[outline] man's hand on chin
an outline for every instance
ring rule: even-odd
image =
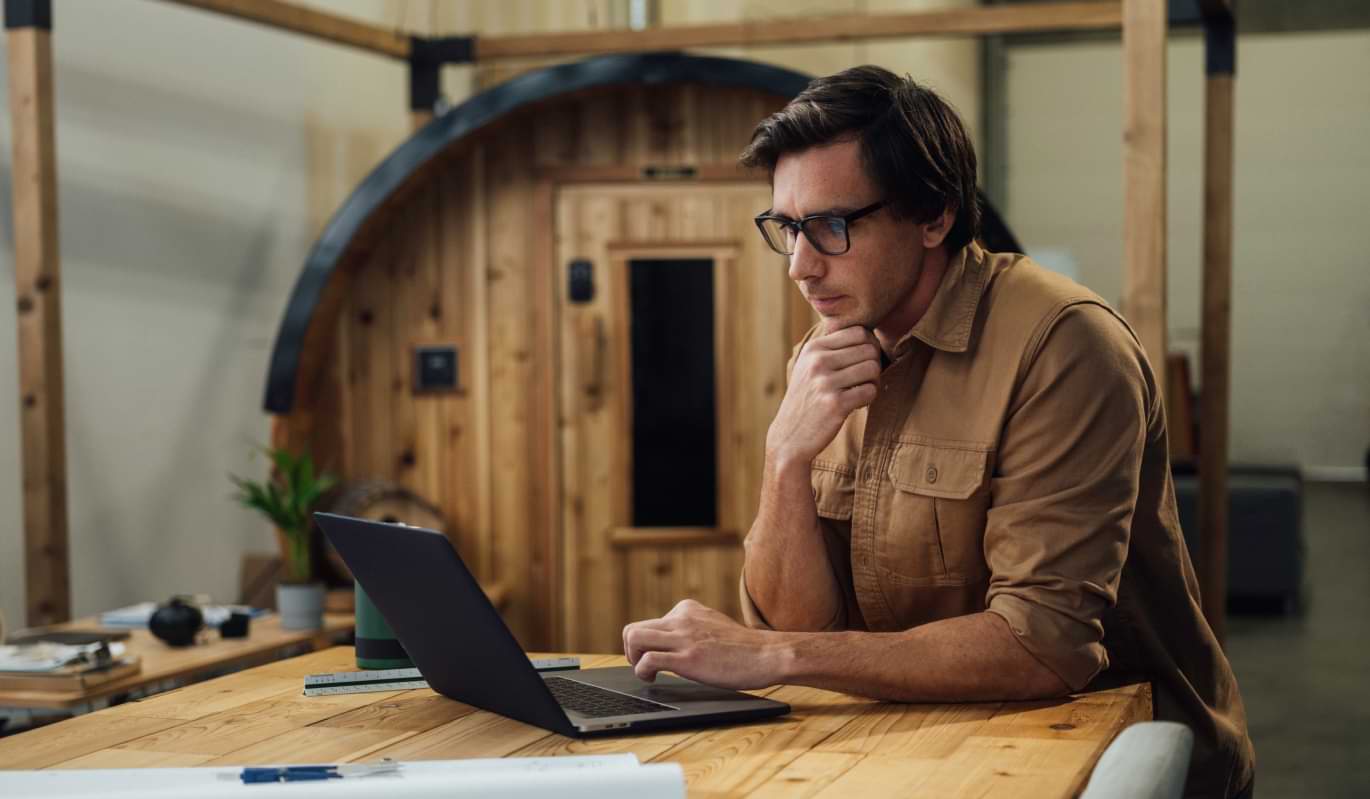
[[[646,681],[653,681],[659,671],[669,671],[691,680],[714,686],[740,690],[763,688],[781,682],[785,652],[777,633],[751,629],[736,622],[726,615],[687,598],[680,602],[663,618],[634,622],[623,629],[624,651],[637,676]]]

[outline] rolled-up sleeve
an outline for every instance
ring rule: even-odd
[[[1084,302],[1067,308],[1039,333],[1040,344],[1029,347],[1018,390],[1002,435],[991,485],[992,497],[984,539],[984,554],[991,573],[986,599],[987,610],[1004,618],[1020,643],[1073,690],[1080,690],[1109,665],[1103,639],[1102,613],[1116,603],[1119,578],[1128,548],[1142,458],[1159,406],[1154,381],[1141,348],[1129,329],[1104,306]]]

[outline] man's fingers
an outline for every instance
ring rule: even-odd
[[[673,652],[650,651],[645,653],[635,665],[634,670],[636,676],[640,679],[647,682],[653,682],[660,671],[675,671],[682,658],[680,654]]]
[[[656,618],[630,623],[623,628],[622,634],[624,654],[628,659],[630,664],[634,663],[636,658],[630,647],[630,638],[635,631],[648,630],[669,630],[671,625],[665,618]]]
[[[655,651],[673,651],[681,645],[682,637],[680,633],[649,627],[631,625],[625,635],[625,654],[630,664],[637,665],[642,657],[647,653]]]
[[[809,344],[831,350],[844,348],[861,344],[874,337],[869,330],[857,324],[834,331],[827,331],[822,335],[810,340]]]
[[[876,361],[864,360],[839,370],[833,374],[833,386],[844,389],[864,383],[874,383],[878,382],[881,372],[880,364]]]
[[[844,389],[841,394],[841,403],[849,413],[857,408],[868,406],[875,400],[877,393],[876,387],[873,383],[867,382]]]
[[[839,349],[826,351],[816,356],[818,363],[824,368],[835,371],[842,369],[857,363],[865,362],[880,363],[880,351],[878,347],[865,343],[857,344]]]

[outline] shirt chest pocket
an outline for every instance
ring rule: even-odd
[[[853,505],[855,490],[855,472],[853,468],[845,464],[816,459],[812,465],[811,478],[818,517],[841,522],[850,522],[853,512]]]
[[[889,481],[883,485],[876,512],[876,548],[882,569],[891,580],[913,585],[960,585],[977,583],[987,578],[988,570],[983,557],[983,539],[989,503],[988,471],[990,460],[989,447],[963,443],[949,444],[899,442],[895,446],[888,470]]]

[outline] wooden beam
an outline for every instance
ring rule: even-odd
[[[32,25],[7,30],[10,111],[12,122],[12,190],[21,408],[21,439],[26,588],[26,621],[32,627],[70,619],[67,491],[65,453],[63,372],[51,33],[46,26]]]
[[[1235,32],[1231,16],[1219,16],[1206,19],[1207,74],[1205,96],[1203,268],[1201,330],[1201,372],[1202,376],[1199,486],[1200,554],[1198,566],[1204,612],[1220,643],[1224,639],[1228,556],[1228,448],[1230,397],[1231,278],[1232,271]]]
[[[1123,0],[1123,62],[1124,222],[1123,229],[1124,281],[1123,312],[1138,335],[1155,372],[1160,396],[1165,397],[1165,367],[1167,352],[1166,306],[1167,267],[1166,260],[1166,5],[1152,0]]]
[[[491,36],[480,36],[475,43],[476,62],[505,58],[520,58],[743,45],[770,45],[859,40],[868,41],[916,36],[965,36],[1052,31],[1118,30],[1123,14],[1119,2],[1057,2],[975,7],[919,12],[773,19],[648,29]],[[1162,2],[1158,12],[1164,26],[1165,8]]]
[[[1228,552],[1228,436],[1229,432],[1233,169],[1233,75],[1220,75],[1207,78],[1205,97],[1203,276],[1202,283],[1201,383],[1199,497],[1201,586],[1205,614],[1220,642],[1224,637]]]
[[[344,16],[316,10],[280,0],[164,0],[171,3],[217,13],[243,20],[398,59],[407,60],[410,56],[411,38],[400,31],[378,27]]]

